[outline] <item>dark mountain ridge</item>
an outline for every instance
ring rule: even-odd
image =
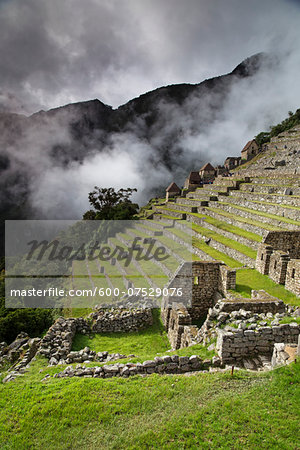
[[[141,154],[141,159],[138,163],[141,170],[155,171],[164,166],[173,176],[185,174],[194,167],[204,162],[204,154],[188,157],[184,138],[187,134],[192,136],[203,131],[217,119],[232,87],[241,80],[251,77],[273,64],[272,58],[262,52],[247,59],[237,66],[231,73],[209,79],[197,84],[178,84],[161,87],[141,95],[114,109],[97,99],[70,104],[45,111],[40,111],[29,116],[18,114],[0,113],[0,214],[2,222],[6,217],[15,218],[26,217],[41,218],[40,211],[30,202],[31,193],[39,188],[38,181],[49,168],[54,167],[66,168],[82,164],[89,158],[102,152],[108,153],[119,143],[128,138],[146,146],[149,151]],[[71,218],[67,208],[59,208],[59,218]],[[150,185],[146,195],[153,193],[153,185]],[[166,184],[164,178],[161,183]]]

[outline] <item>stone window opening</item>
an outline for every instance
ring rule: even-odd
[[[294,280],[295,276],[295,269],[294,268],[292,269],[291,278],[293,278]]]
[[[275,260],[274,265],[274,271],[276,269],[277,263]]]
[[[264,255],[262,253],[261,258],[262,262],[264,259]]]
[[[199,278],[200,277],[196,276],[194,278],[194,285],[199,285]]]

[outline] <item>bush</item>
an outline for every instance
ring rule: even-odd
[[[4,279],[3,275],[0,284],[0,342],[4,341],[8,343],[12,342],[21,331],[27,332],[30,337],[36,337],[41,335],[46,329],[50,327],[54,319],[54,310],[40,309],[11,309],[5,307],[5,298]]]

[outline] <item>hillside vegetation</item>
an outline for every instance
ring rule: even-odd
[[[46,372],[41,361],[37,360],[26,377],[8,385],[0,384],[0,446],[2,450],[33,448],[38,449],[118,449],[122,448],[141,449],[152,448],[253,449],[297,449],[300,439],[299,423],[300,387],[300,362],[268,373],[251,374],[244,371],[235,372],[232,378],[229,373],[199,373],[192,376],[164,376],[154,375],[145,378],[135,377],[128,379],[53,379],[49,382],[39,382]]]
[[[271,138],[277,136],[281,133],[290,129],[299,124],[300,124],[300,109],[297,109],[295,113],[294,113],[290,111],[288,117],[278,124],[273,126],[270,126],[270,131],[268,132],[262,131],[264,132],[259,133],[255,138],[259,146],[263,145],[265,143],[269,142]]]

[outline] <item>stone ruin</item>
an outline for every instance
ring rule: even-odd
[[[129,301],[126,303],[116,304],[114,308],[106,309],[104,305],[97,307],[86,319],[82,318],[69,318],[59,317],[49,329],[43,338],[30,339],[26,333],[20,333],[12,344],[8,345],[4,342],[0,343],[0,367],[9,367],[9,373],[3,382],[12,381],[18,376],[25,373],[31,361],[38,355],[43,356],[49,360],[49,365],[68,364],[75,362],[87,363],[95,361],[98,362],[108,362],[127,357],[118,353],[110,354],[106,351],[97,353],[91,350],[87,347],[77,352],[71,351],[73,340],[76,333],[87,334],[105,332],[126,332],[137,331],[141,329],[152,325],[152,311],[147,305],[147,301],[143,301],[140,305],[136,302],[134,304]]]
[[[78,363],[76,367],[69,366],[54,376],[59,377],[81,376],[107,378],[115,376],[127,377],[138,374],[143,375],[154,373],[185,373],[191,371],[219,370],[229,365],[254,370],[268,369],[292,361],[300,352],[299,336],[300,326],[296,321],[300,314],[300,308],[292,307],[262,291],[252,291],[251,299],[233,296],[231,292],[235,287],[235,278],[236,272],[220,262],[195,261],[182,263],[168,284],[168,288],[182,288],[183,297],[164,297],[161,314],[173,350],[201,343],[218,354],[211,359],[203,360],[196,355],[189,357],[180,357],[176,355],[157,357],[153,360],[140,363],[121,363],[107,364],[95,367],[85,367],[89,362],[107,363],[135,355],[110,354],[105,351],[96,353],[87,347],[79,351],[71,351],[75,333],[89,334],[91,333],[136,331],[152,325],[152,310],[145,300],[143,304],[123,303],[107,310],[105,305],[98,307],[86,318],[58,318],[42,339],[38,338],[30,339],[27,334],[21,333],[11,345],[0,343],[0,365],[9,367],[8,375],[4,378],[4,382],[12,381],[18,376],[24,374],[37,354],[47,358],[50,366]],[[281,323],[281,319],[289,317],[289,323]],[[198,325],[203,319],[203,326]],[[44,380],[51,376],[47,375]]]
[[[178,297],[170,296],[164,297],[161,312],[162,320],[167,332],[169,340],[173,349],[177,349],[186,346],[183,341],[186,341],[187,327],[189,328],[192,335],[195,331],[195,327],[192,322],[203,319],[207,314],[209,308],[213,307],[217,300],[225,295],[231,289],[235,289],[236,272],[220,262],[194,261],[183,263],[175,273],[173,278],[167,286],[168,289],[173,288],[181,288],[183,293],[183,297]]]
[[[258,247],[256,262],[256,269],[261,273],[268,276],[277,283],[285,285],[285,287],[296,295],[300,296],[300,231],[272,231],[267,234],[263,241]]]
[[[296,321],[300,314],[300,309],[285,305],[283,301],[271,296],[264,291],[252,291],[251,299],[233,296],[229,291],[235,287],[235,272],[221,263],[215,263],[196,261],[192,263],[184,263],[179,269],[169,284],[170,287],[181,286],[193,293],[191,305],[179,298],[175,300],[171,297],[166,297],[161,311],[162,317],[172,349],[179,349],[200,343],[207,345],[213,342],[208,349],[217,351],[221,365],[231,364],[249,369],[256,370],[262,367],[271,368],[272,364],[279,361],[280,357],[275,355],[279,352],[277,344],[286,345],[297,348],[300,332],[300,326]],[[290,318],[291,323],[281,323],[282,318]],[[204,324],[199,327],[197,323],[202,316]],[[197,276],[205,282],[198,284]]]

